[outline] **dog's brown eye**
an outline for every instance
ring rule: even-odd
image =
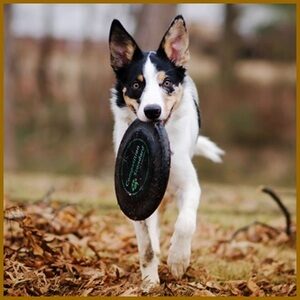
[[[139,89],[140,88],[140,84],[137,82],[135,82],[132,84],[132,88],[135,90]]]
[[[168,88],[172,86],[172,82],[168,79],[165,79],[163,83],[163,87],[164,87]]]

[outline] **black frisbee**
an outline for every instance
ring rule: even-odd
[[[137,119],[129,126],[124,135],[119,148],[116,160],[115,171],[115,190],[118,203],[121,209],[126,216],[133,220],[143,220],[149,217],[158,207],[164,195],[168,183],[170,167],[170,149],[169,142],[166,130],[161,122],[142,122]]]

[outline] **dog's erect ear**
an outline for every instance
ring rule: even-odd
[[[170,60],[177,66],[186,67],[189,60],[189,38],[184,19],[181,15],[178,15],[173,21],[164,36],[156,53],[161,56],[166,56]]]
[[[121,68],[130,63],[134,56],[142,55],[141,51],[134,40],[118,20],[114,19],[111,25],[109,37],[109,43],[111,63],[112,68],[116,71]]]

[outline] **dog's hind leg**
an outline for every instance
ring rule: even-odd
[[[178,196],[177,194],[178,202],[179,214],[175,224],[175,230],[171,239],[171,245],[169,251],[167,263],[173,276],[176,278],[181,278],[189,265],[190,261],[192,237],[196,227],[197,210],[199,203],[201,191],[198,181],[196,172],[190,158],[183,159],[179,160],[174,157],[173,164],[173,174],[175,178],[175,183],[178,188]]]
[[[156,210],[149,218],[144,221],[135,221],[133,222],[135,229],[138,245],[139,254],[140,262],[140,266],[143,282],[142,287],[146,292],[152,287],[159,284],[158,268],[159,260],[159,255],[160,251],[159,242],[158,217],[158,213]]]

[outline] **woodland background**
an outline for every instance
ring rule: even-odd
[[[255,183],[259,181],[268,184],[295,185],[295,79],[295,40],[295,5],[208,5],[204,13],[197,15],[201,8],[200,4],[184,8],[189,5],[79,5],[76,10],[69,5],[39,5],[36,14],[30,14],[30,5],[14,5],[5,7],[5,54],[5,166],[7,170],[47,171],[63,174],[84,174],[95,175],[110,172],[114,162],[112,147],[112,130],[113,122],[109,104],[110,90],[115,78],[110,67],[107,38],[111,20],[116,17],[125,23],[143,49],[156,49],[171,19],[178,13],[184,13],[189,28],[191,53],[190,72],[199,90],[203,120],[202,133],[217,142],[227,153],[221,169],[201,158],[196,158],[200,176],[207,180],[222,182],[236,182]],[[210,15],[210,11],[215,9],[218,13]],[[76,23],[78,28],[70,29]]]

